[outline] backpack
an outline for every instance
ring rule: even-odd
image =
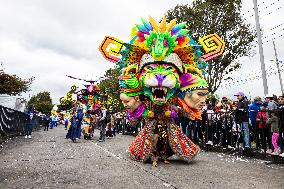
[[[111,115],[108,110],[106,113],[106,122],[109,123],[111,122]]]

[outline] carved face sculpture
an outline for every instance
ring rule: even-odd
[[[121,93],[120,96],[120,98],[125,108],[131,111],[132,112],[134,112],[142,103],[139,99],[139,97],[138,96],[132,97],[130,97],[123,93]]]
[[[179,76],[177,71],[175,67],[171,64],[157,63],[154,62],[144,67],[141,72],[140,82],[144,90],[144,95],[150,98],[153,103],[160,105],[165,104],[175,93],[179,86]]]
[[[189,107],[193,109],[197,109],[200,110],[205,103],[205,101],[207,97],[208,93],[208,89],[195,89],[195,90],[188,92],[187,91],[184,100]]]

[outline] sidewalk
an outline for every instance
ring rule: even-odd
[[[126,151],[133,136],[119,135],[112,139],[108,139],[103,143],[99,143],[94,140],[87,140],[81,139],[78,143],[74,143],[69,140],[65,139],[66,131],[61,126],[47,132],[41,131],[33,132],[33,139],[25,139],[22,137],[18,137],[3,144],[4,148],[0,149],[0,188],[96,188],[100,189],[125,188],[133,189],[148,188],[280,188],[284,186],[283,174],[284,168],[280,165],[265,165],[264,161],[208,152],[201,152],[195,161],[189,164],[179,161],[172,161],[170,165],[159,164],[157,168],[152,168],[150,164],[145,164],[128,159]],[[94,138],[98,140],[98,131],[96,130]]]

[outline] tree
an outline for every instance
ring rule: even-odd
[[[73,102],[72,95],[77,89],[77,87],[75,86],[71,86],[70,92],[69,90],[66,95],[66,96],[60,98],[60,104],[58,106],[58,111],[62,111],[71,110],[73,106]]]
[[[6,73],[2,70],[0,70],[0,94],[15,95],[17,95],[23,92],[27,92],[30,88],[30,86],[32,83],[34,79],[34,77],[32,77],[28,79],[25,80],[15,75],[11,75]]]
[[[222,57],[218,57],[208,62],[208,68],[205,77],[208,83],[210,92],[215,92],[219,87],[224,76],[230,72],[234,71],[242,66],[237,61],[238,58],[251,55],[252,43],[256,36],[256,32],[251,27],[244,19],[241,14],[241,0],[196,0],[190,5],[178,5],[172,9],[168,10],[166,14],[167,21],[177,18],[177,22],[186,22],[186,28],[190,30],[190,34],[197,42],[200,37],[210,34],[217,33],[225,42],[225,50]]]
[[[38,111],[45,114],[50,114],[51,111],[53,107],[52,100],[50,96],[50,93],[46,91],[43,91],[34,96],[32,96],[28,103],[28,107],[34,107],[36,111]]]
[[[108,106],[110,106],[114,108],[114,111],[119,111],[123,110],[123,106],[120,100],[119,84],[118,80],[119,74],[119,68],[117,67],[115,68],[111,68],[106,71],[104,77],[108,79],[106,79],[102,80],[98,85],[100,92],[104,97],[104,101],[107,102]]]

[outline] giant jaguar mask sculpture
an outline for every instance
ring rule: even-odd
[[[189,35],[189,31],[185,29],[186,23],[177,24],[175,19],[167,23],[165,16],[161,22],[156,22],[151,16],[148,21],[142,18],[142,24],[138,24],[132,30],[130,43],[126,43],[118,39],[111,37],[105,37],[99,48],[103,56],[108,60],[115,63],[120,69],[119,86],[120,84],[121,99],[128,109],[128,116],[131,123],[135,124],[140,123],[144,118],[145,124],[140,132],[130,145],[129,150],[130,159],[146,162],[149,158],[156,167],[158,158],[167,163],[167,158],[173,154],[188,162],[192,160],[200,149],[181,131],[176,123],[177,119],[182,116],[187,116],[190,120],[201,119],[200,105],[206,98],[208,91],[208,85],[206,81],[203,77],[208,61],[222,54],[224,50],[224,41],[216,34],[210,34],[199,39],[198,43]],[[133,107],[128,106],[133,103]]]

